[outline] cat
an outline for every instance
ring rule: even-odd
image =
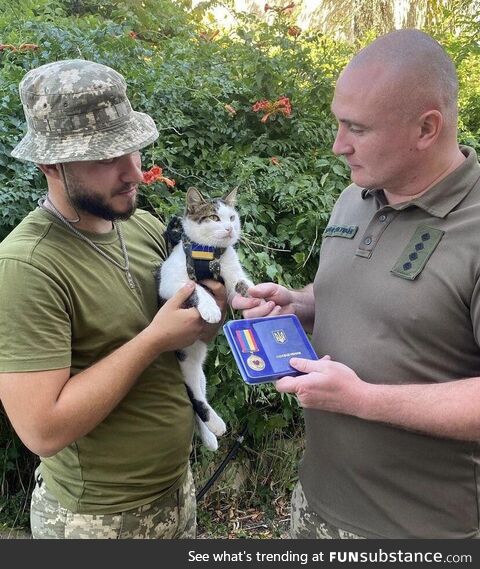
[[[198,189],[192,187],[187,190],[185,212],[183,218],[173,218],[166,229],[166,239],[172,251],[159,269],[159,295],[161,299],[169,299],[189,280],[199,281],[208,278],[223,280],[229,302],[236,292],[246,297],[248,289],[253,284],[246,275],[233,248],[240,236],[240,222],[238,213],[235,208],[236,200],[236,188],[221,198],[213,199],[205,198]],[[193,345],[176,352],[189,396],[196,414],[196,421],[200,437],[205,447],[211,450],[217,450],[218,446],[217,436],[224,434],[226,427],[224,422],[208,403],[206,397],[206,380],[203,370],[203,366],[207,353],[207,345],[198,339]],[[189,300],[189,305],[197,308],[202,318],[208,323],[220,323],[222,316],[221,311],[210,293],[198,283]]]

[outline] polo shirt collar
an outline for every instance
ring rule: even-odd
[[[447,216],[464,198],[470,191],[480,177],[480,167],[475,150],[466,146],[460,146],[462,153],[466,156],[466,160],[452,172],[419,197],[410,201],[388,206],[393,209],[399,211],[415,206],[424,210],[436,217],[442,218]],[[379,201],[382,206],[388,205],[383,189],[367,189],[362,189],[362,198],[374,197]]]

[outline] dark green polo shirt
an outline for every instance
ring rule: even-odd
[[[365,190],[351,184],[341,195],[335,207],[323,240],[318,271],[314,284],[315,304],[315,322],[313,342],[319,356],[326,354],[352,368],[365,381],[377,384],[426,384],[446,382],[480,375],[480,167],[473,149],[461,148],[468,157],[457,169],[416,200],[389,206],[382,190]],[[306,409],[307,446],[299,475],[309,503],[329,523],[369,538],[451,538],[474,537],[479,534],[478,479],[479,445],[474,443],[427,436],[345,415]]]

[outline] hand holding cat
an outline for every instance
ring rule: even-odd
[[[231,306],[235,309],[242,310],[244,318],[253,318],[258,317],[273,316],[281,314],[290,314],[294,313],[292,292],[285,287],[274,283],[261,283],[248,289],[249,297],[243,297],[238,294],[233,297]]]
[[[301,407],[360,416],[368,394],[374,386],[361,380],[354,371],[345,365],[331,360],[330,356],[326,355],[318,361],[296,358],[290,359],[290,366],[306,374],[295,377],[288,376],[280,379],[274,384],[278,392],[285,392],[295,394]]]
[[[189,282],[167,301],[157,313],[149,327],[151,331],[156,333],[158,337],[158,341],[162,343],[162,351],[175,351],[190,345],[200,338],[205,333],[208,326],[200,316],[199,311],[195,308],[183,308],[184,304],[191,295],[195,289],[195,283]]]

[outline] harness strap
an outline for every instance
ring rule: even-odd
[[[223,280],[220,276],[220,264],[219,260],[227,248],[203,245],[192,241],[185,235],[180,217],[176,216],[170,220],[165,233],[167,244],[168,253],[170,253],[177,244],[181,242],[186,258],[187,273],[189,278],[196,282],[206,279],[211,279],[219,281]]]
[[[225,251],[225,248],[208,246],[192,242],[184,233],[182,236],[182,243],[186,258],[187,270],[188,275],[191,280],[198,281],[206,279],[220,280],[220,264],[219,260],[221,256]]]

